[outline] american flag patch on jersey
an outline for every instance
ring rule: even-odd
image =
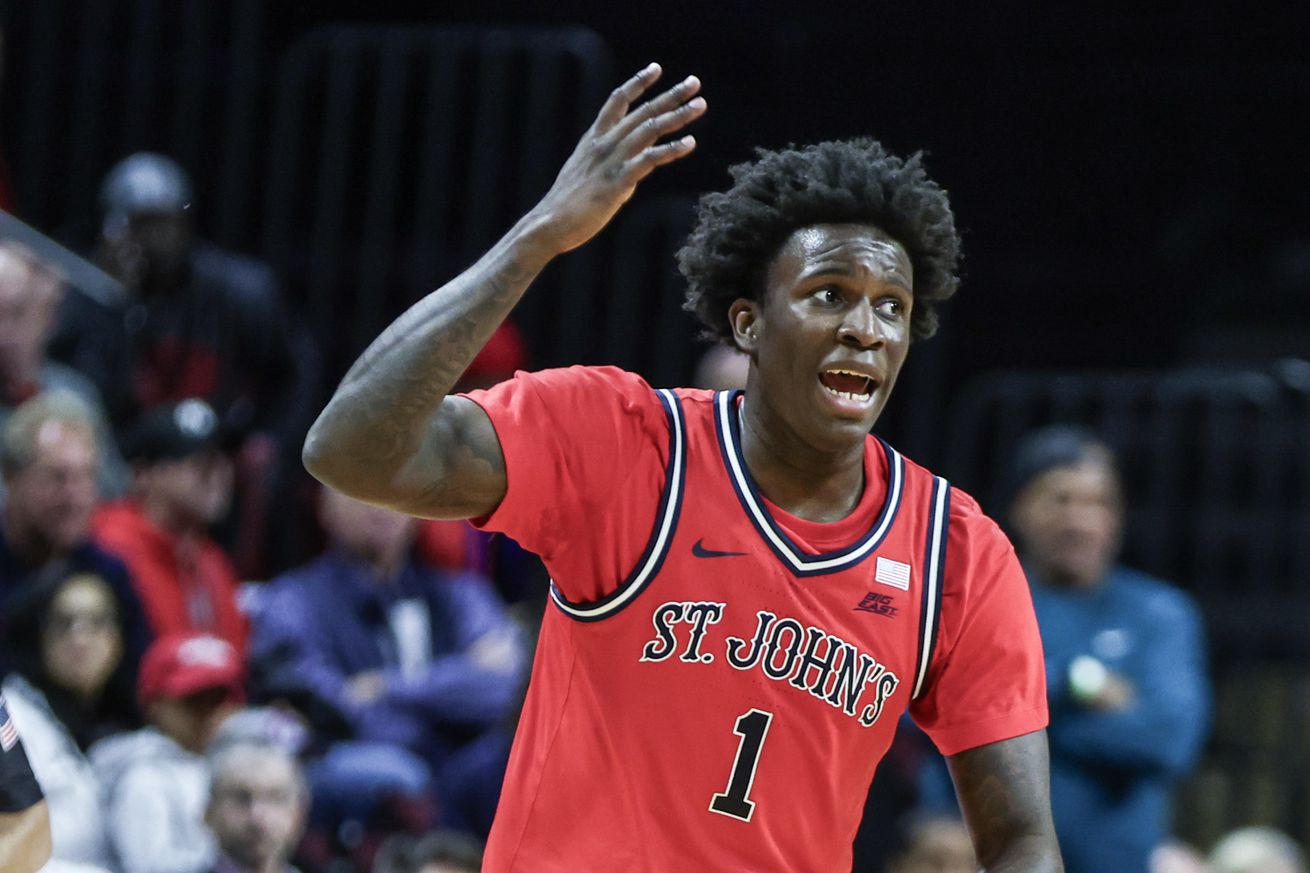
[[[0,692],[0,744],[5,752],[10,751],[18,742],[19,737],[17,729],[10,715],[4,696]]]
[[[903,590],[908,590],[910,586],[910,574],[911,568],[909,564],[878,556],[876,562],[875,581]]]

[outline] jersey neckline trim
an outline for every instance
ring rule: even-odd
[[[793,574],[802,577],[836,572],[853,566],[872,554],[888,533],[898,511],[904,484],[904,461],[900,454],[880,438],[874,438],[886,453],[890,475],[887,494],[882,507],[872,527],[855,543],[840,550],[813,555],[803,552],[773,518],[744,461],[741,440],[739,417],[735,413],[742,391],[719,391],[715,397],[715,429],[725,469],[744,510],[765,543]]]

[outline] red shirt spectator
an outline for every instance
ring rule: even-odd
[[[92,519],[93,536],[104,548],[117,554],[127,565],[154,632],[159,635],[185,631],[205,631],[226,640],[244,656],[247,626],[236,600],[239,579],[230,559],[208,534],[207,526],[223,516],[231,496],[231,464],[217,449],[217,416],[204,401],[190,400],[152,410],[129,431],[124,440],[125,455],[133,467],[131,497],[102,507]]]

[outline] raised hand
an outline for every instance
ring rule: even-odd
[[[348,495],[415,515],[440,518],[468,518],[491,513],[503,498],[507,485],[504,455],[490,419],[474,402],[448,396],[456,381],[543,268],[557,255],[582,245],[600,231],[631,196],[637,185],[657,167],[690,154],[696,143],[690,135],[668,140],[706,111],[699,80],[692,76],[633,109],[633,105],[661,75],[659,65],[651,64],[611,93],[543,199],[471,267],[412,306],[386,329],[357,360],[308,434],[303,454],[305,465],[315,477]],[[351,693],[364,699],[378,690],[369,680],[352,683]]]
[[[695,139],[689,135],[661,143],[662,138],[681,130],[707,110],[705,98],[697,96],[701,82],[693,75],[634,109],[631,105],[657,81],[663,70],[653,62],[613,91],[563,167],[552,187],[533,212],[549,224],[549,236],[560,253],[579,247],[597,234],[632,195],[638,183],[658,167],[684,157],[695,148]]]

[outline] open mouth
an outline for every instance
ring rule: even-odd
[[[820,373],[819,381],[828,392],[842,399],[857,401],[867,401],[871,396],[876,386],[876,382],[868,376],[853,371],[841,369],[827,369]]]

